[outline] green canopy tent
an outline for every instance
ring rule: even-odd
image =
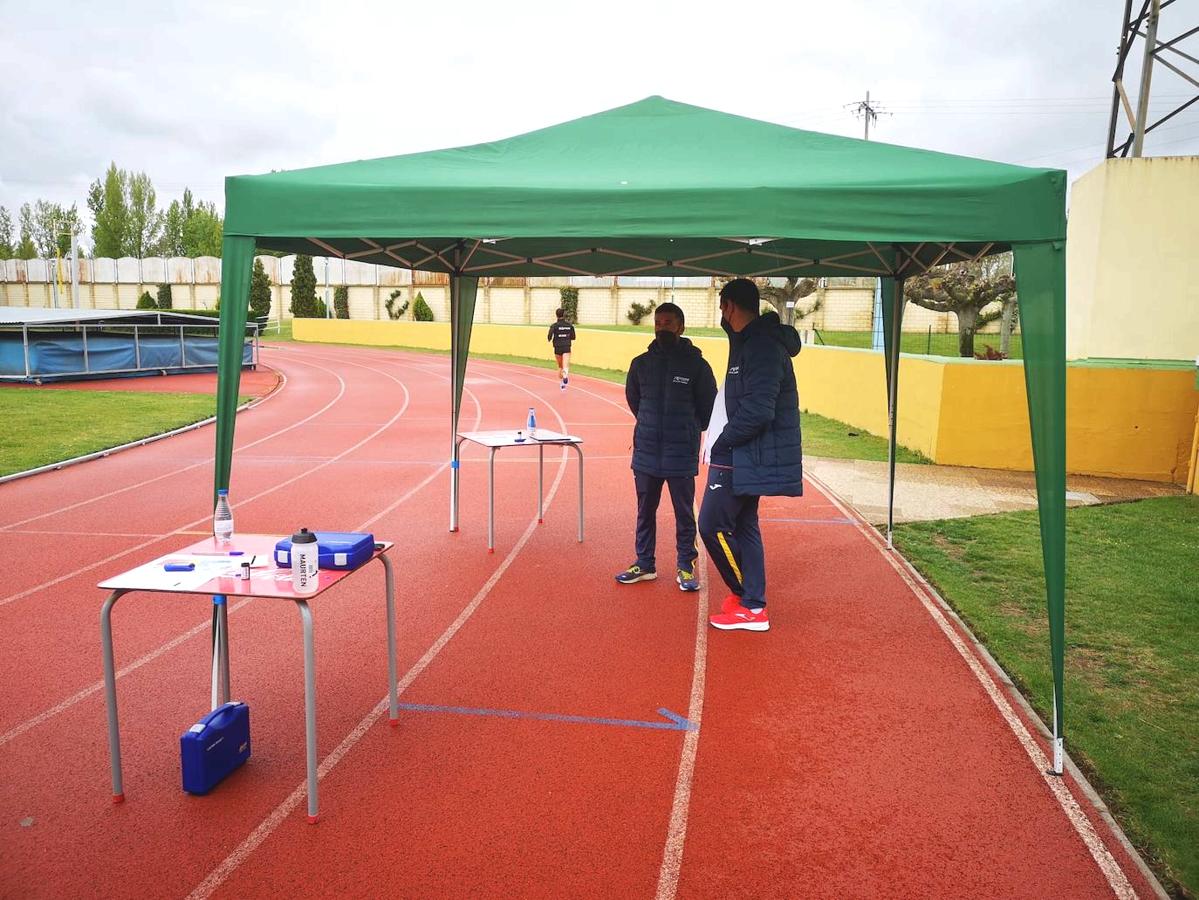
[[[216,487],[229,486],[243,327],[255,248],[327,256],[446,273],[451,286],[451,510],[459,479],[454,444],[479,277],[506,275],[805,276],[864,275],[882,277],[893,499],[896,419],[904,279],[936,265],[1014,251],[1046,580],[1054,690],[1054,772],[1062,769],[1065,512],[1065,172],[1009,165],[799,130],[652,97],[629,105],[497,142],[227,180],[216,450]]]

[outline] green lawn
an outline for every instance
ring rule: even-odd
[[[805,455],[847,459],[886,461],[888,457],[887,438],[875,435],[837,420],[805,411],[802,415],[803,448]],[[931,460],[919,452],[897,445],[896,461],[902,463],[932,464]]]
[[[958,357],[958,337],[956,333],[904,332],[901,342],[901,351],[906,353]],[[819,330],[819,341],[828,346],[859,348],[871,348],[873,335],[868,331],[829,331]],[[975,337],[975,352],[984,352],[986,345],[999,348],[999,334],[980,334]],[[1012,334],[1009,349],[1009,359],[1022,359],[1022,339],[1020,333]]]
[[[1067,640],[1064,708],[1068,751],[1090,775],[1130,837],[1164,880],[1174,879],[1194,895],[1199,889],[1199,600],[1199,496],[1161,498],[1109,506],[1071,509],[1068,513]],[[1035,513],[1022,512],[897,526],[896,545],[958,611],[1047,722],[1051,715],[1052,693],[1038,528]]]
[[[7,424],[0,436],[0,475],[5,475],[87,454],[187,425],[215,415],[215,396],[206,394],[115,391],[57,390],[13,387],[0,389],[0,416]]]

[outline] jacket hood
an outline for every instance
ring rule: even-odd
[[[755,334],[762,333],[781,343],[790,358],[798,355],[802,346],[798,331],[792,326],[782,324],[779,315],[772,311],[762,315],[747,325],[738,336],[745,340]]]

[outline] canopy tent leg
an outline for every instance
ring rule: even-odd
[[[223,238],[222,257],[221,305],[219,325],[219,339],[214,500],[218,489],[229,488],[236,412],[239,391],[245,328],[248,310],[249,292],[255,246],[255,238],[227,235]]]
[[[893,548],[894,500],[896,473],[897,421],[897,410],[899,359],[901,343],[902,316],[905,302],[903,296],[903,279],[881,278],[881,285],[884,351],[888,396],[888,477],[887,548]]]
[[[1064,733],[1063,694],[1065,627],[1065,556],[1066,550],[1065,503],[1066,479],[1065,256],[1065,246],[1062,241],[1013,246],[1025,369],[1046,588],[1053,684],[1053,774],[1062,774]]]
[[[478,287],[478,278],[452,274],[450,280],[451,364],[451,452],[450,471],[451,475],[450,496],[450,532],[458,531],[459,457],[460,440],[458,440],[460,411]]]

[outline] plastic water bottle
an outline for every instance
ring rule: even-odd
[[[534,408],[530,407],[528,410],[528,414],[526,426],[526,430],[529,438],[534,440],[536,436],[536,421]]]
[[[228,499],[228,489],[219,489],[213,520],[213,533],[217,544],[228,544],[232,542],[234,531],[233,515]]]
[[[292,583],[294,592],[301,594],[307,594],[315,592],[318,586],[319,558],[319,548],[316,535],[303,528],[292,536],[291,555]]]

